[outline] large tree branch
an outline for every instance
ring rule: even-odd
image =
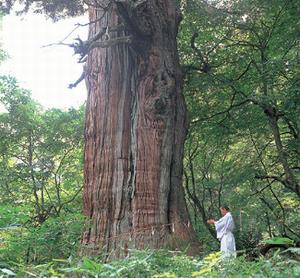
[[[60,212],[62,208],[63,208],[68,204],[74,201],[77,196],[78,196],[81,191],[82,193],[83,187],[84,186],[81,186],[70,199],[60,204],[60,206],[58,208],[58,212]]]
[[[285,174],[280,175],[282,176],[266,175],[255,175],[256,180],[257,179],[264,180],[269,180],[269,179],[273,180],[272,184],[275,181],[279,182],[286,187],[290,189],[294,192],[296,191],[294,189],[287,180],[280,178]],[[261,191],[262,191],[265,189],[263,188]],[[268,184],[267,188],[269,186]]]
[[[201,50],[195,46],[195,41],[199,34],[198,33],[194,33],[191,38],[190,46],[195,52],[200,59],[202,66],[201,64],[200,71],[201,71],[205,73],[208,73],[210,70],[211,69],[208,61],[208,58],[203,55]]]
[[[211,115],[206,117],[193,120],[190,122],[193,124],[200,122],[209,120],[217,116],[229,113],[233,108],[239,107],[247,103],[251,103],[253,101],[249,99],[247,99],[239,103],[233,104],[231,102],[231,104],[228,108],[224,110]]]

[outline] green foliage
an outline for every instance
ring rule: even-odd
[[[6,52],[1,49],[0,50],[0,65],[1,63],[1,62],[6,60],[8,56]],[[1,29],[1,22],[0,24],[0,31]],[[0,17],[0,22],[1,20],[1,15]]]
[[[1,201],[0,210],[0,260],[4,265],[2,272],[8,275],[11,270],[6,264],[10,263],[22,265],[32,263],[39,264],[48,262],[55,258],[65,258],[77,255],[83,224],[83,218],[81,214],[82,200],[80,194],[82,190],[83,164],[82,158],[83,108],[64,111],[57,109],[44,110],[41,106],[32,99],[29,92],[21,88],[13,77],[7,76],[0,76],[0,101],[6,110],[0,113],[0,197]],[[46,275],[51,276],[48,269]]]
[[[300,275],[300,271],[299,262],[285,255],[285,252],[276,252],[272,258],[268,259],[261,257],[256,260],[249,261],[243,256],[236,258],[238,259],[227,260],[223,261],[219,259],[217,255],[213,254],[209,255],[204,262],[202,268],[197,272],[193,272],[193,277],[251,277],[297,277],[297,275]],[[298,249],[293,251],[293,253],[299,252],[299,247]]]
[[[30,220],[30,214],[32,209],[30,207],[20,206],[14,206],[7,204],[1,204],[0,209],[0,229],[4,230],[7,227],[13,226],[17,224],[23,224]]]
[[[235,261],[231,261],[226,263],[217,270],[217,277],[252,277],[250,276],[259,277],[279,277],[277,278],[286,277],[296,277],[300,274],[299,263],[292,259],[287,258],[278,253],[268,260],[261,257],[261,258],[256,261],[248,261],[243,257],[242,257]]]
[[[0,101],[7,112],[0,113],[0,189],[0,195],[2,202],[15,206],[30,207],[31,220],[40,224],[52,215],[57,216],[64,210],[74,210],[74,206],[70,206],[70,202],[77,201],[76,211],[80,210],[81,203],[80,194],[82,186],[82,175],[83,161],[82,157],[83,133],[83,107],[77,110],[72,108],[67,111],[52,109],[44,111],[42,107],[32,99],[29,92],[19,87],[17,82],[13,77],[1,76],[0,81]]]
[[[296,187],[291,187],[287,179],[285,167],[289,167],[299,185],[299,114],[300,110],[299,51],[299,6],[296,1],[264,0],[207,1],[181,0],[183,19],[178,41],[180,58],[185,80],[184,92],[189,112],[190,127],[185,150],[185,187],[194,226],[202,243],[205,252],[219,249],[219,243],[215,238],[214,230],[205,223],[208,217],[219,218],[218,208],[224,203],[230,205],[237,227],[235,234],[238,249],[252,250],[262,242],[273,244],[288,244],[299,240],[300,202]],[[293,259],[300,254],[299,248],[290,248],[291,256],[286,252],[276,252],[272,258],[249,261],[244,257],[224,262],[220,260],[218,253],[212,253],[200,260],[183,255],[175,255],[165,251],[131,251],[128,258],[107,263],[88,258],[76,258],[83,219],[77,214],[81,210],[82,152],[83,108],[66,111],[55,109],[44,111],[40,105],[32,100],[29,92],[19,87],[15,78],[5,76],[0,78],[0,100],[7,111],[0,114],[0,270],[0,276],[39,277],[186,277],[300,277],[300,264]],[[25,0],[20,2],[26,12],[30,6],[37,12],[46,14],[55,20],[68,16],[75,16],[84,12],[83,1],[58,0],[44,1]],[[1,9],[7,13],[15,1],[1,1]],[[270,119],[274,119],[279,134],[275,134]],[[0,60],[5,59],[5,53],[0,52]],[[282,151],[278,147],[278,137],[282,145]],[[286,166],[282,161],[282,153],[286,158]],[[277,114],[270,118],[270,110]],[[295,239],[286,241],[285,235]]]
[[[50,261],[54,258],[65,258],[77,255],[83,224],[83,217],[79,214],[67,214],[54,218],[50,218],[44,222],[41,226],[34,227],[30,226],[18,226],[13,229],[6,228],[0,231],[0,234],[2,239],[0,253],[0,261],[10,262],[10,261],[23,264],[28,263],[44,263]]]
[[[251,249],[255,249],[261,243],[263,230],[260,226],[256,227],[251,225],[251,226],[244,230],[237,229],[235,233],[236,246],[237,250],[248,250],[248,253]],[[238,228],[240,228],[239,225]]]
[[[185,170],[185,186],[195,227],[206,248],[216,250],[213,231],[205,224],[208,217],[220,218],[218,209],[222,203],[229,204],[237,224],[236,237],[239,249],[254,248],[262,239],[277,236],[288,236],[299,241],[300,231],[296,221],[300,220],[298,211],[300,207],[298,190],[300,181],[299,170],[299,104],[299,74],[300,70],[298,61],[299,47],[299,33],[296,29],[300,23],[298,15],[299,7],[294,1],[283,2],[278,0],[270,1],[201,1],[187,0],[182,2],[183,19],[178,41],[180,57],[185,79],[184,92],[189,112],[190,128],[186,143],[184,164]],[[295,188],[286,185],[287,167],[293,173],[295,182]],[[276,132],[270,122],[271,117],[266,111],[275,111]],[[278,147],[278,140],[281,140],[282,148]]]
[[[27,274],[31,273],[34,275],[40,275],[40,277],[101,277],[105,278],[112,277],[128,278],[135,277],[135,278],[162,277],[170,278],[179,277],[187,278],[191,277],[191,273],[197,269],[198,265],[198,261],[191,257],[181,254],[174,255],[166,250],[152,251],[143,251],[131,250],[129,257],[121,260],[116,260],[109,263],[105,263],[87,258],[54,259],[50,262],[34,266],[27,266],[23,264],[19,264],[14,267],[6,265],[7,268],[18,273],[18,277],[32,277]]]
[[[18,12],[18,14],[26,13],[32,7],[35,13],[44,13],[55,21],[67,17],[74,17],[82,14],[85,12],[84,1],[78,0],[42,0],[38,1],[32,0],[20,0],[18,4],[22,4],[21,8]],[[0,12],[8,13],[12,10],[13,6],[17,1],[13,0],[0,1]]]
[[[129,257],[122,260],[115,260],[108,263],[104,263],[91,258],[84,258],[54,259],[50,262],[38,265],[11,264],[11,265],[1,263],[0,267],[3,273],[16,273],[16,277],[20,277],[24,278],[31,277],[72,277],[99,278],[103,277],[134,278],[169,278],[212,277],[292,277],[298,277],[300,274],[299,262],[288,256],[286,252],[276,252],[273,257],[269,259],[260,258],[254,261],[249,261],[244,257],[240,257],[236,259],[221,261],[219,252],[210,254],[202,259],[198,259],[177,253],[176,255],[164,250],[152,251],[137,251],[131,250]],[[299,248],[292,248],[288,251],[294,254],[299,254]]]
[[[200,271],[194,272],[192,273],[192,277],[200,277],[207,274],[211,274],[214,270],[218,264],[220,264],[221,261],[220,252],[216,252],[208,255],[202,260],[202,263]]]
[[[267,244],[278,245],[293,245],[294,243],[294,241],[288,238],[280,237],[276,237],[263,241]]]

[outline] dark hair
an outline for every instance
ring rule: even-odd
[[[229,207],[227,205],[224,205],[220,207],[224,209],[226,209],[224,210],[230,211]]]

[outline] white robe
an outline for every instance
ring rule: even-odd
[[[233,218],[230,212],[227,212],[225,216],[222,217],[222,218],[215,222],[215,226],[217,234],[217,238],[221,241],[221,254],[222,258],[236,256],[235,252],[236,250],[235,239],[233,233],[232,233],[234,229],[234,223]]]

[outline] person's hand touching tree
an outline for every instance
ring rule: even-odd
[[[208,219],[207,222],[209,224],[214,224],[215,222],[215,220],[213,219]]]

